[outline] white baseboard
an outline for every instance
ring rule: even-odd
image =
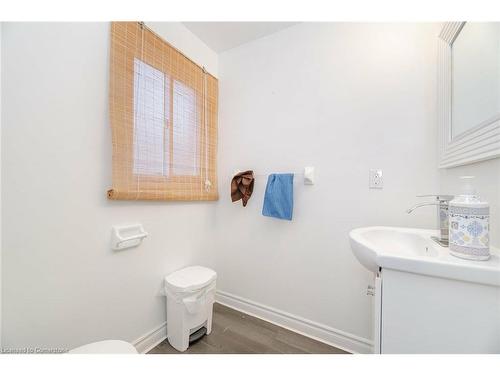
[[[166,322],[161,324],[161,325],[133,342],[132,343],[135,347],[138,352],[142,354],[146,353],[152,349],[160,343],[166,339]]]
[[[282,311],[269,307],[223,291],[217,291],[216,296],[216,301],[221,304],[240,311],[247,314],[264,320],[279,326],[346,351],[352,353],[368,354],[373,352],[373,342],[369,340],[307,319]]]

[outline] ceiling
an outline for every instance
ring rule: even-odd
[[[296,22],[183,22],[184,25],[213,50],[218,53],[222,52],[240,45],[265,36],[296,24]]]

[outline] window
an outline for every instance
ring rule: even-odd
[[[196,98],[194,90],[190,88],[178,81],[174,81],[173,86],[173,133],[174,137],[173,148],[173,169],[172,173],[175,175],[190,175],[194,176],[198,173],[199,165],[198,161],[200,157],[198,147],[199,130],[198,123],[196,116]]]
[[[168,98],[165,75],[160,71],[135,58],[134,66],[134,174],[157,175],[161,175],[168,176],[169,148],[168,129],[165,123],[167,120],[167,113],[166,98]]]
[[[113,188],[107,192],[110,199],[187,200],[218,200],[216,169],[217,113],[217,80],[141,24],[133,22],[113,22],[111,30],[110,97],[110,118],[113,141]]]

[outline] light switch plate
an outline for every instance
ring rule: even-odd
[[[382,170],[378,169],[370,169],[369,172],[369,188],[372,189],[382,189],[383,187],[383,175]]]

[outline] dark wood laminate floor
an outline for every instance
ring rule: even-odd
[[[214,306],[214,310],[211,334],[206,336],[194,343],[183,353],[200,354],[324,354],[347,354],[346,352],[267,322],[216,303]],[[165,340],[147,354],[180,354]]]

